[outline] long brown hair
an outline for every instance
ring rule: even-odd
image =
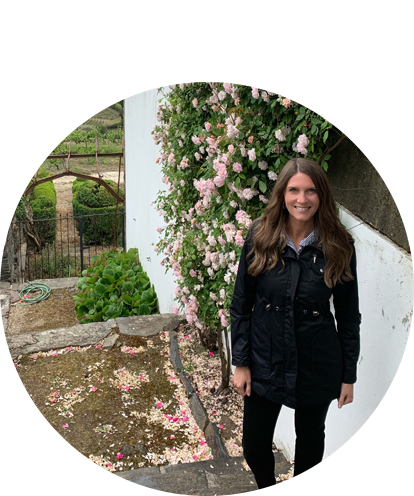
[[[320,242],[326,261],[326,266],[324,274],[325,283],[331,288],[341,281],[348,281],[354,278],[350,270],[350,262],[352,257],[353,249],[350,243],[352,237],[341,224],[338,216],[334,199],[326,174],[318,163],[304,158],[296,158],[288,161],[279,174],[269,202],[262,216],[254,222],[252,230],[253,240],[253,248],[248,257],[253,257],[248,270],[249,274],[256,276],[275,267],[279,259],[283,261],[281,254],[286,246],[287,240],[286,222],[289,216],[288,210],[284,206],[284,198],[288,182],[293,176],[299,172],[307,174],[313,181],[320,202],[314,218],[318,231]]]

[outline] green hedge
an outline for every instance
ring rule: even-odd
[[[49,219],[51,220],[40,222],[35,222],[35,226],[38,234],[43,244],[55,242],[56,234],[56,191],[52,180],[39,185],[34,188],[29,197],[29,204],[33,212],[33,220]],[[51,176],[48,172],[40,168],[37,175],[37,180]]]
[[[117,225],[117,246],[122,244],[122,214],[124,211],[123,203],[118,205],[118,215],[115,215],[116,209],[116,198],[111,195],[105,188],[95,181],[78,178],[73,183],[73,198],[72,203],[74,216],[82,216],[83,236],[84,242],[88,244],[103,244],[110,245],[113,243],[113,239],[115,220]],[[116,191],[117,189],[117,184],[110,180],[104,181]],[[120,187],[119,193],[122,198],[124,193]],[[76,224],[79,233],[80,225],[79,220]]]

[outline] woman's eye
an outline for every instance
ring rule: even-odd
[[[316,190],[313,188],[311,188],[307,191],[310,193],[316,193]]]

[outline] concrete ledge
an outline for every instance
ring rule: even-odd
[[[121,334],[146,337],[154,336],[160,333],[168,331],[168,329],[175,325],[174,322],[178,320],[176,314],[155,314],[157,315],[122,317],[118,317],[116,320]]]
[[[64,348],[68,346],[87,346],[95,344],[102,339],[108,336],[116,325],[115,319],[111,319],[105,322],[99,322],[87,324],[79,324],[73,327],[13,335],[7,335],[6,338],[12,358],[17,358],[18,356],[42,351],[48,351],[52,349],[57,349]]]

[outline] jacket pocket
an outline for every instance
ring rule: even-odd
[[[260,379],[265,379],[269,378],[271,371],[272,343],[271,335],[265,323],[253,313],[251,324],[251,370],[253,378]]]
[[[313,383],[320,385],[333,385],[341,382],[343,364],[342,351],[334,324],[319,331],[311,342],[311,356],[312,378]]]

